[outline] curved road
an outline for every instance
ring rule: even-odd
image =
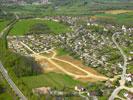
[[[120,33],[118,32],[114,33],[112,36],[112,40],[120,52],[123,57],[124,62],[123,63],[122,70],[123,68],[122,76],[121,74],[120,86],[115,89],[112,93],[109,99],[110,100],[114,100],[117,95],[122,89],[126,88],[128,91],[129,89],[125,87],[125,83],[126,79],[125,80],[126,76],[125,78],[127,67],[127,57],[123,50],[121,48],[116,41],[115,38],[116,35]]]
[[[0,71],[5,79],[13,90],[20,99],[21,100],[27,100],[27,99],[23,94],[18,88],[9,76],[7,71],[2,64],[0,60]],[[15,22],[13,22],[10,24],[5,28],[4,28],[2,32],[0,32],[0,39],[6,31],[13,25],[11,24]],[[19,18],[15,13],[16,20],[15,21],[19,19]]]

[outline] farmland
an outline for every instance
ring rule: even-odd
[[[110,0],[111,1],[107,0],[66,0],[68,1],[62,0],[49,0],[53,3],[50,5],[35,5],[31,3],[32,4],[26,5],[19,5],[19,6],[17,5],[5,7],[5,11],[6,10],[10,12],[15,12],[19,14],[28,15],[28,14],[31,15],[38,16],[51,15],[49,16],[58,15],[89,15],[94,13],[91,11],[101,10],[112,10],[125,9],[129,10],[133,9],[132,4],[133,6],[133,2],[128,2],[125,0],[125,2],[123,2],[120,0],[112,0],[114,1]],[[33,0],[29,1],[27,2],[33,2],[31,1]]]
[[[95,17],[98,21],[105,23],[110,23],[116,25],[116,24],[123,25],[123,24],[128,26],[131,27],[133,22],[133,16],[132,18],[133,14],[133,11],[128,12],[116,14],[112,14],[111,12],[106,13],[106,12],[102,14],[96,14]],[[112,13],[117,13],[119,12],[115,12],[115,11]]]

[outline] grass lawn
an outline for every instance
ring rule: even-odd
[[[128,65],[128,67],[126,68],[128,68],[127,72],[129,73],[133,73],[133,65]]]
[[[0,32],[5,28],[9,21],[1,19],[0,20]]]
[[[46,74],[38,75],[39,76],[24,77],[22,79],[27,86],[31,89],[39,87],[49,86],[54,88],[56,87],[58,89],[62,89],[65,85],[65,87],[74,88],[75,85],[82,84],[82,83],[76,80],[74,80],[70,77],[66,75],[54,73],[44,73]]]
[[[71,31],[69,27],[70,26],[65,25],[65,24],[49,20],[34,19],[28,19],[24,20],[21,20],[15,24],[13,28],[10,32],[10,35],[23,35],[27,33],[31,28],[32,26],[39,23],[47,25],[54,34],[56,34],[63,33]]]
[[[100,100],[106,100],[110,97],[102,96],[101,96],[97,99]]]
[[[64,49],[60,48],[59,48],[55,51],[57,51],[57,56],[69,55],[69,52]]]

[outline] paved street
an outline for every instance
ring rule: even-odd
[[[15,22],[12,22],[12,23],[5,27],[0,33],[0,39],[6,31],[13,25],[11,24]],[[16,18],[16,20],[19,20],[19,16],[16,14],[14,14]]]
[[[3,66],[0,60],[0,72],[1,72],[3,76],[6,80],[15,93],[18,95],[18,98],[19,96],[21,100],[27,100],[27,99],[23,94],[18,88],[9,76],[7,71]]]
[[[121,76],[121,80],[118,82],[120,82],[120,86],[115,89],[112,93],[109,99],[110,100],[114,100],[117,95],[121,90],[125,88],[125,80],[126,82],[125,78],[127,67],[127,57],[123,50],[121,48],[116,41],[115,38],[116,35],[120,33],[114,33],[112,37],[112,40],[120,52],[122,56],[124,61],[123,64],[122,69],[123,71]]]
[[[0,71],[2,74],[4,78],[8,83],[13,90],[16,94],[19,98],[20,96],[20,100],[27,100],[27,99],[23,94],[18,88],[9,76],[8,73],[8,72],[4,67],[2,64],[1,60],[0,62]],[[15,22],[12,22],[12,23],[7,26],[7,27],[2,30],[2,32],[0,32],[0,39],[6,31],[13,25],[11,24]],[[16,20],[20,18],[15,14],[16,18]]]

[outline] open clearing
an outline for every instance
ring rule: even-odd
[[[74,74],[81,75],[88,75],[82,71],[80,71],[80,70],[75,68],[71,65],[57,60],[55,59],[52,60],[55,62],[63,68],[68,71]]]
[[[110,79],[102,75],[93,73],[92,74],[91,70],[87,69],[89,70],[84,69],[78,65],[73,63],[73,61],[71,62],[61,59],[57,58],[56,55],[58,55],[56,51],[53,50],[49,51],[45,51],[47,52],[51,52],[54,54],[50,57],[49,57],[42,55],[39,54],[34,51],[27,45],[22,42],[21,43],[25,48],[33,53],[31,56],[34,58],[35,58],[36,61],[40,62],[41,59],[41,62],[44,60],[48,61],[49,64],[52,64],[53,67],[55,67],[65,74],[66,74],[74,78],[75,79],[86,79],[83,81],[90,81],[89,78],[93,78],[93,81],[104,81]],[[44,67],[47,65],[43,65]],[[43,64],[41,63],[40,63],[41,65]],[[77,71],[76,73],[74,72]],[[67,68],[68,67],[70,68]]]
[[[40,60],[36,60],[41,66],[45,73],[46,72],[50,72],[63,73],[62,71],[57,68],[46,59],[40,59],[42,60],[38,59]]]
[[[93,69],[89,67],[82,64],[82,61],[78,60],[75,59],[70,56],[66,55],[64,56],[57,56],[57,58],[68,61],[76,65],[77,65],[83,69],[88,71],[89,72],[90,72],[96,75],[102,75]]]
[[[85,84],[81,82],[73,79],[73,78],[67,75],[60,74],[51,72],[52,73],[47,73],[40,75],[35,76],[23,77],[22,79],[24,82],[24,84],[25,82],[30,89],[46,86],[46,87],[48,86],[49,88],[49,86],[53,88],[55,88],[55,87],[59,89],[61,89],[65,86],[66,87],[72,88],[76,85],[79,85],[80,83],[83,84]]]
[[[53,70],[55,69],[64,73],[74,78],[75,79],[77,79],[87,81],[94,81],[92,82],[97,81],[103,81],[108,79],[108,78],[101,75],[95,71],[90,68],[84,66],[80,63],[79,62],[79,61],[74,60],[70,59],[70,61],[64,60],[60,58],[61,59],[55,57],[57,56],[56,51],[52,51],[53,53],[54,54],[50,57],[47,57],[43,55],[42,57],[42,55],[38,55],[34,54],[35,59],[39,60],[37,61],[41,60],[41,61],[45,60],[46,63],[46,59],[48,61],[49,65],[53,66],[51,68],[53,69],[50,71],[57,72],[55,71]],[[42,64],[42,63],[43,62],[39,63]],[[49,67],[48,69],[50,69]],[[46,68],[45,70],[47,70]]]
[[[130,12],[133,12],[133,10],[108,10],[110,11],[105,11],[105,13],[110,14],[118,14]]]
[[[48,26],[48,27],[51,31],[52,32],[54,33],[52,34],[57,34],[62,33],[69,32],[72,30],[69,28],[70,27],[62,23],[57,22],[50,20],[46,20],[42,19],[44,20],[38,19],[21,19],[23,20],[18,20],[20,21],[16,23],[11,31],[10,30],[10,35],[23,35],[30,31],[31,27],[37,24],[41,24],[40,23]]]

